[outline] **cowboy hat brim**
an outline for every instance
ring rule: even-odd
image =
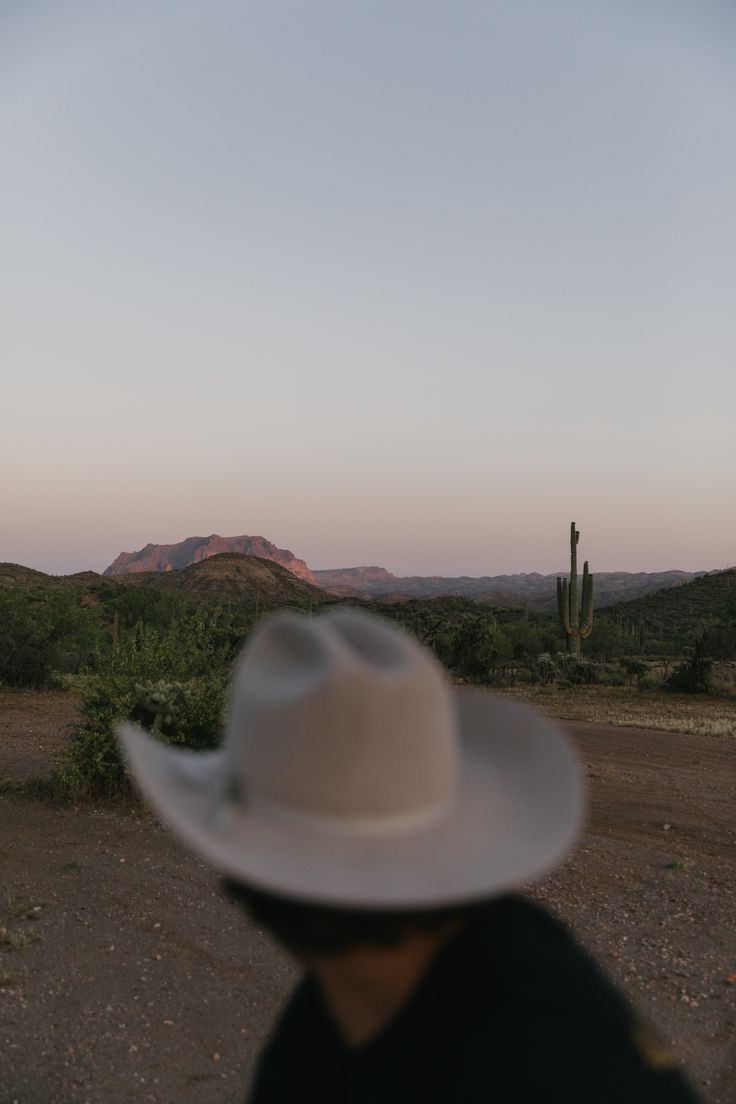
[[[455,694],[461,732],[461,769],[458,789],[452,804],[430,822],[388,826],[351,826],[345,818],[313,817],[230,792],[227,750],[200,753],[175,749],[126,721],[117,730],[132,775],[163,821],[200,857],[231,878],[274,893],[316,903],[363,908],[440,907],[507,892],[545,872],[567,853],[579,833],[584,811],[584,789],[580,765],[566,738],[556,724],[525,706],[486,692],[462,691]]]

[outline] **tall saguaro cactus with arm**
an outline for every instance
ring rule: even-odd
[[[577,545],[580,535],[572,521],[570,533],[571,559],[571,570],[569,584],[567,579],[557,577],[557,601],[559,622],[565,634],[567,651],[579,659],[581,654],[581,641],[590,635],[593,621],[593,576],[589,573],[588,560],[584,562],[582,584],[582,591],[579,603],[578,590],[577,559]]]

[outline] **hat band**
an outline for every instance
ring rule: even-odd
[[[246,802],[250,809],[271,819],[276,819],[297,827],[310,828],[316,831],[347,833],[363,836],[387,836],[408,832],[427,827],[442,820],[450,811],[453,804],[452,796],[431,806],[396,814],[362,817],[349,815],[318,813],[286,806],[253,793],[247,793]]]
[[[236,816],[238,806],[246,808],[250,814],[260,815],[266,819],[307,831],[344,835],[386,837],[419,830],[440,822],[449,814],[454,803],[452,795],[431,806],[398,814],[364,817],[336,814],[317,813],[288,806],[270,800],[250,791],[244,794],[239,787],[237,799],[231,790],[229,803],[213,807],[209,819],[212,826],[226,831],[231,827]]]

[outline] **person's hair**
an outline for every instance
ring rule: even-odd
[[[465,923],[481,910],[491,907],[488,901],[464,905],[434,909],[388,910],[356,909],[309,903],[277,895],[225,878],[222,886],[227,897],[242,904],[254,922],[262,926],[279,942],[296,956],[312,954],[335,954],[362,947],[386,948],[398,945],[413,933],[435,933],[441,931],[449,924],[458,922]]]

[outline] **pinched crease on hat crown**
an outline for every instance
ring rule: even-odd
[[[430,653],[391,626],[361,613],[336,611],[314,619],[288,613],[263,625],[244,652],[234,679],[230,726],[224,743],[232,769],[248,799],[298,816],[311,815],[336,824],[334,818],[375,824],[376,829],[382,819],[397,825],[439,816],[454,801],[458,769],[457,730],[454,705],[442,671]]]

